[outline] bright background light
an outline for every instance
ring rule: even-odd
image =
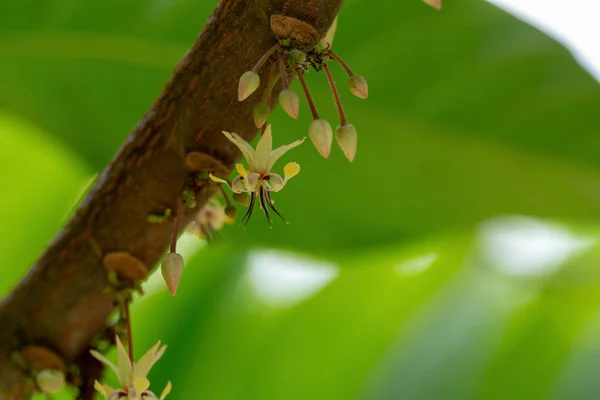
[[[571,51],[575,57],[596,79],[600,80],[600,47],[598,47],[598,38],[600,38],[600,26],[597,22],[600,11],[600,2],[593,0],[570,0],[566,1],[552,0],[490,0],[490,2],[512,13],[556,39]]]

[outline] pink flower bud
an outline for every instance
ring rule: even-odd
[[[314,145],[322,156],[327,159],[330,153],[333,136],[332,129],[330,125],[327,121],[321,119],[317,119],[312,121],[309,127],[309,135]]]
[[[37,385],[43,393],[53,393],[58,391],[62,389],[65,385],[65,375],[61,371],[57,370],[49,369],[45,369],[36,374],[35,378]]]
[[[366,80],[363,76],[354,74],[348,81],[348,87],[350,92],[354,95],[365,100],[368,96],[368,85]]]
[[[336,132],[336,139],[340,147],[348,160],[352,162],[355,157],[356,153],[357,143],[357,134],[356,130],[352,124],[345,124],[345,125],[337,127]]]
[[[178,253],[168,253],[163,256],[161,266],[162,275],[166,283],[168,289],[172,295],[175,295],[180,281],[183,270],[184,262],[183,257]]]
[[[261,128],[267,121],[270,114],[270,109],[265,102],[261,102],[256,105],[253,109],[253,117],[255,124],[257,128]]]
[[[238,101],[243,101],[256,91],[260,84],[260,79],[259,75],[255,72],[251,71],[246,71],[240,78],[238,88]]]
[[[441,0],[423,0],[424,2],[425,3],[429,5],[434,8],[439,9],[437,10],[441,9]]]
[[[295,119],[297,119],[299,110],[299,98],[296,92],[290,89],[286,89],[281,91],[279,97],[279,102],[283,110],[290,116]]]

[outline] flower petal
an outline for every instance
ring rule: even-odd
[[[247,170],[246,170],[244,165],[239,163],[238,162],[235,166],[236,170],[242,177],[246,178],[247,176]]]
[[[159,400],[162,400],[171,392],[172,386],[170,381],[168,381],[168,382],[160,396]]]
[[[269,191],[279,192],[285,185],[285,183],[283,179],[279,174],[273,173],[269,173],[262,178],[265,182]]]
[[[246,187],[246,191],[249,192],[256,192],[258,189],[258,184],[261,176],[257,173],[253,172],[248,172],[245,181],[244,179],[244,183]]]
[[[220,178],[216,176],[211,173],[209,173],[209,178],[215,182],[220,183],[224,183],[228,185],[230,184],[224,179]]]
[[[285,145],[278,148],[272,151],[271,154],[269,163],[268,167],[268,171],[270,171],[275,162],[288,151],[298,146],[304,142],[305,138],[303,138],[295,141],[289,145]]]
[[[90,350],[91,355],[103,364],[113,370],[117,376],[119,375],[119,371],[116,365],[114,364],[101,354],[95,350]]]
[[[121,383],[122,387],[126,387],[130,385],[132,380],[132,371],[133,367],[127,351],[124,347],[120,339],[117,334],[116,339],[118,362],[118,367],[119,371],[118,376],[119,382]]]
[[[144,354],[135,365],[133,373],[133,379],[136,380],[140,378],[145,378],[154,364],[158,361],[163,354],[166,348],[166,345],[159,349],[161,343],[159,340],[155,345]]]
[[[215,176],[211,173],[209,173],[209,178],[215,182],[219,183],[223,183],[227,185],[233,192],[238,193],[240,193],[233,187],[233,183],[231,186],[229,183],[229,182],[221,178]],[[239,178],[238,176],[236,179]]]
[[[284,182],[286,182],[290,179],[297,175],[300,171],[300,167],[298,163],[294,162],[290,162],[285,165],[284,170]]]
[[[150,385],[150,383],[148,379],[144,377],[136,378],[133,382],[133,387],[135,388],[136,392],[140,393],[148,389]]]
[[[251,168],[249,165],[250,170],[260,173],[264,173],[269,172],[269,161],[271,156],[272,146],[272,134],[271,125],[268,125],[262,135],[258,142],[256,147],[255,158],[255,168]]]
[[[245,157],[248,164],[250,170],[254,170],[255,162],[255,152],[251,145],[236,133],[223,131],[223,133],[231,142],[235,144]]]
[[[233,192],[236,193],[241,193],[245,191],[245,189],[243,181],[243,176],[239,175],[240,176],[237,176],[233,179],[230,187]]]
[[[114,390],[109,386],[107,385],[102,385],[99,381],[95,380],[94,383],[94,388],[101,394],[106,397]]]

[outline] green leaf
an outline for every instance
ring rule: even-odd
[[[331,254],[332,250],[390,244],[474,224],[486,218],[504,213],[519,213],[560,218],[588,218],[598,215],[598,150],[600,139],[594,128],[600,125],[600,91],[596,82],[577,65],[570,54],[551,39],[486,2],[454,1],[438,13],[415,0],[411,2],[348,2],[342,10],[334,48],[356,72],[368,77],[370,99],[358,100],[342,89],[342,99],[349,121],[357,127],[359,144],[355,162],[348,164],[337,147],[329,160],[321,160],[308,141],[287,157],[302,164],[302,173],[274,197],[278,208],[291,223],[288,228],[280,224],[271,232],[257,214],[246,232],[234,227],[225,235],[237,243],[251,246],[264,245]],[[215,3],[194,1],[158,2],[149,0],[86,2],[71,0],[31,0],[0,5],[0,73],[5,82],[0,103],[34,122],[75,150],[96,170],[104,166],[168,80],[169,75],[208,17]],[[276,146],[306,135],[310,120],[307,104],[301,104],[300,119],[294,122],[278,110],[272,120]],[[321,116],[335,124],[337,116],[323,74],[309,73],[308,80]],[[347,78],[341,68],[331,66],[341,90]]]
[[[135,310],[136,351],[149,346],[159,338],[169,345],[166,355],[156,367],[150,378],[157,390],[167,379],[174,383],[174,396],[191,399],[197,392],[216,399],[259,398],[285,398],[294,399],[317,398],[350,398],[362,387],[365,377],[386,349],[401,323],[449,280],[458,267],[469,241],[468,237],[435,241],[424,255],[422,246],[409,249],[383,251],[367,256],[355,256],[338,266],[318,261],[302,261],[281,253],[253,252],[248,254],[230,249],[203,251],[187,265],[177,297],[171,298],[164,293],[142,297]],[[415,261],[422,267],[415,269]]]
[[[191,398],[199,393],[214,399],[307,399],[386,399],[545,398],[588,391],[596,378],[593,374],[573,375],[583,363],[574,356],[589,357],[590,336],[598,331],[600,277],[597,267],[599,253],[597,228],[573,227],[515,217],[481,226],[474,234],[458,233],[404,246],[348,255],[335,264],[269,251],[244,253],[230,249],[202,251],[187,266],[177,297],[171,298],[165,291],[143,298],[136,306],[136,346],[148,347],[159,338],[170,346],[150,378],[158,391],[167,379],[174,383],[173,398]],[[529,243],[521,240],[524,231]]]
[[[63,225],[86,182],[87,176],[86,169],[77,157],[34,127],[8,114],[0,113],[0,135],[2,142],[0,149],[0,159],[3,165],[0,169],[0,180],[3,186],[3,194],[0,198],[0,219],[1,223],[0,236],[2,255],[0,294],[4,293],[14,285],[29,269],[40,254]]]

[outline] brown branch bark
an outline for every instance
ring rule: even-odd
[[[238,150],[222,135],[221,130],[235,131],[248,140],[256,134],[252,119],[252,109],[258,94],[241,103],[237,102],[237,80],[277,41],[269,26],[270,14],[283,14],[308,22],[323,36],[338,12],[343,0],[221,0],[194,44],[178,65],[165,89],[103,172],[83,203],[26,276],[0,304],[0,399],[18,399],[27,397],[34,389],[24,370],[11,360],[12,353],[32,344],[43,346],[58,354],[66,363],[78,363],[81,370],[91,370],[79,360],[91,360],[86,355],[93,337],[105,329],[108,316],[115,310],[116,294],[105,291],[109,283],[103,261],[105,255],[115,251],[127,252],[151,268],[156,264],[167,247],[174,229],[174,221],[172,217],[161,223],[148,223],[147,215],[164,212],[167,207],[175,210],[183,189],[190,180],[191,172],[185,161],[190,151],[202,154],[196,167],[200,170],[214,170],[213,158],[229,168],[239,155]],[[198,209],[213,193],[216,186],[202,179],[197,186]],[[185,213],[185,223],[193,216],[193,209]]]

